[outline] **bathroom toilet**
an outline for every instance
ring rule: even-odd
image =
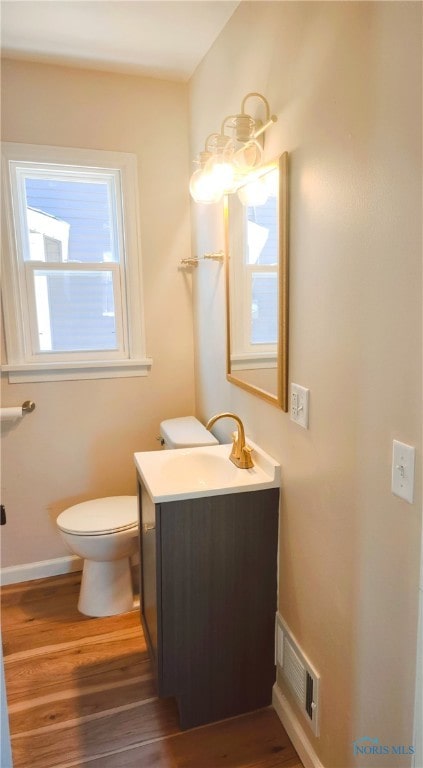
[[[130,559],[138,550],[138,512],[136,496],[115,496],[84,501],[63,511],[57,518],[57,524],[61,535],[70,551],[84,559],[83,571],[78,606],[80,612],[89,616],[108,616],[125,612],[133,609],[133,595]],[[160,425],[161,444],[168,449],[194,447],[217,444],[217,440],[195,417],[190,416],[165,420]]]
[[[72,552],[84,559],[83,571],[78,604],[78,611],[89,616],[108,616],[128,611],[133,608],[133,592],[129,558],[138,550],[138,513],[136,496],[117,496],[86,501],[64,510],[57,518],[57,525],[64,541]]]

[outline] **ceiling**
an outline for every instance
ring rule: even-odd
[[[241,0],[1,0],[1,39],[3,56],[129,73],[185,81],[189,79],[238,5]]]

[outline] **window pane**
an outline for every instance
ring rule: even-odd
[[[113,271],[103,271],[49,270],[34,270],[35,297],[40,351],[49,352],[111,350],[117,349],[114,297],[113,290]]]
[[[27,257],[31,260],[52,261],[95,262],[119,261],[116,245],[116,238],[113,227],[110,188],[113,178],[103,181],[87,181],[63,180],[45,177],[35,178],[27,176],[25,180],[25,189],[27,205],[27,222],[29,233],[30,252]],[[53,240],[59,243],[54,251],[45,244]],[[60,258],[56,257],[60,251]]]
[[[250,344],[273,344],[277,342],[278,335],[277,331],[278,315],[278,294],[277,273],[253,273],[252,278],[251,332],[250,339]]]
[[[277,198],[270,196],[265,203],[255,206],[249,206],[246,208],[247,232],[247,241],[246,264],[275,265],[278,263],[279,248]]]

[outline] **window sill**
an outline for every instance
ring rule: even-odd
[[[277,356],[273,353],[250,353],[240,354],[231,355],[231,371],[250,369],[277,368]]]
[[[8,364],[0,366],[2,373],[9,373],[9,383],[43,382],[111,378],[147,376],[153,363],[151,358],[140,359],[108,361],[88,361],[83,363],[67,362],[34,363],[30,364]]]

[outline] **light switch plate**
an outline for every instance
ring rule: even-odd
[[[304,428],[308,430],[309,416],[309,389],[293,383],[291,385],[290,416],[290,418]]]
[[[415,453],[415,448],[395,440],[393,442],[392,469],[392,493],[402,498],[408,502],[413,504],[414,488],[414,475]]]

